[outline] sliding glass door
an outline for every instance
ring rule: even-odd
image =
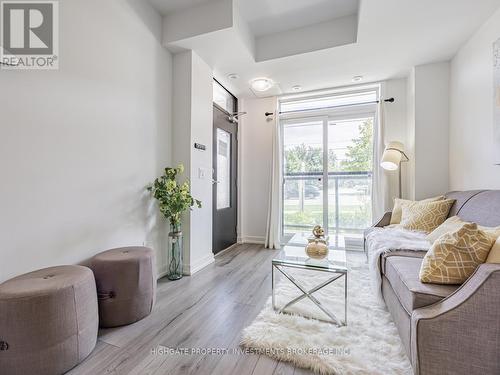
[[[287,121],[283,128],[284,164],[283,210],[286,235],[292,234],[296,236],[295,241],[304,241],[314,226],[318,224],[324,226],[324,161],[324,121],[320,119],[300,119],[296,121]]]
[[[353,113],[333,114],[318,117],[282,119],[283,169],[283,240],[292,244],[305,244],[315,224],[323,226],[330,238],[330,246],[334,248],[344,248],[353,249],[362,246],[362,230],[371,224],[371,193],[373,130],[375,115],[373,111],[364,112],[358,111]]]
[[[371,116],[345,119],[341,118],[329,119],[327,124],[328,142],[328,152],[332,161],[329,165],[328,176],[328,232],[330,236],[330,242],[333,247],[342,248],[346,247],[351,249],[362,246],[362,230],[371,225],[371,188],[373,141],[373,115]]]

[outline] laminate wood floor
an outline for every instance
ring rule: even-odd
[[[192,276],[173,282],[163,278],[158,281],[157,300],[153,313],[146,318],[132,325],[117,328],[100,330],[97,346],[91,355],[81,364],[68,373],[72,375],[87,374],[173,374],[195,374],[206,375],[213,374],[262,375],[273,374],[287,375],[312,374],[287,363],[273,360],[266,356],[250,354],[209,354],[201,352],[192,354],[155,354],[151,351],[159,345],[170,348],[218,348],[237,349],[242,329],[249,325],[262,308],[271,293],[271,260],[278,251],[265,249],[260,245],[245,244],[239,245],[217,257],[215,263]]]

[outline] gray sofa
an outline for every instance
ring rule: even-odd
[[[463,285],[448,285],[424,284],[419,281],[419,270],[425,252],[398,250],[381,256],[379,262],[382,278],[382,293],[387,306],[397,326],[402,341],[413,366],[414,373],[419,375],[500,374],[500,264],[482,264]],[[500,190],[474,190],[476,191],[450,192],[446,196],[456,200],[450,212],[449,217],[457,215],[464,220],[491,227],[500,225]],[[374,227],[383,227],[389,224],[391,212],[388,212]]]

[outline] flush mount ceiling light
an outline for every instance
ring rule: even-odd
[[[359,75],[358,76],[354,76],[352,79],[353,82],[359,82],[363,80],[363,76]]]
[[[227,77],[230,79],[235,80],[239,78],[239,75],[235,73],[230,73],[232,74],[228,74]]]
[[[257,79],[253,79],[250,83],[252,87],[252,89],[259,92],[263,92],[266,91],[272,87],[274,83],[271,79],[265,78],[255,78]]]
[[[292,85],[292,90],[294,91],[298,91],[302,90],[302,87],[299,85],[294,85],[293,87]]]

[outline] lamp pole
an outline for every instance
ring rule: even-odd
[[[401,200],[402,196],[402,171],[401,173],[402,165],[400,160],[399,165],[399,172],[398,170],[399,176],[399,197]]]
[[[399,165],[398,171],[399,175],[399,197],[401,200],[402,196],[402,162],[407,162],[409,161],[409,157],[403,152],[404,151],[398,150],[404,158],[400,160]]]
[[[408,156],[404,153],[402,143],[398,142],[391,142],[385,149],[382,158],[381,166],[385,169],[389,170],[393,170],[398,169],[398,174],[399,198],[402,198],[402,162],[408,162],[409,160]]]

